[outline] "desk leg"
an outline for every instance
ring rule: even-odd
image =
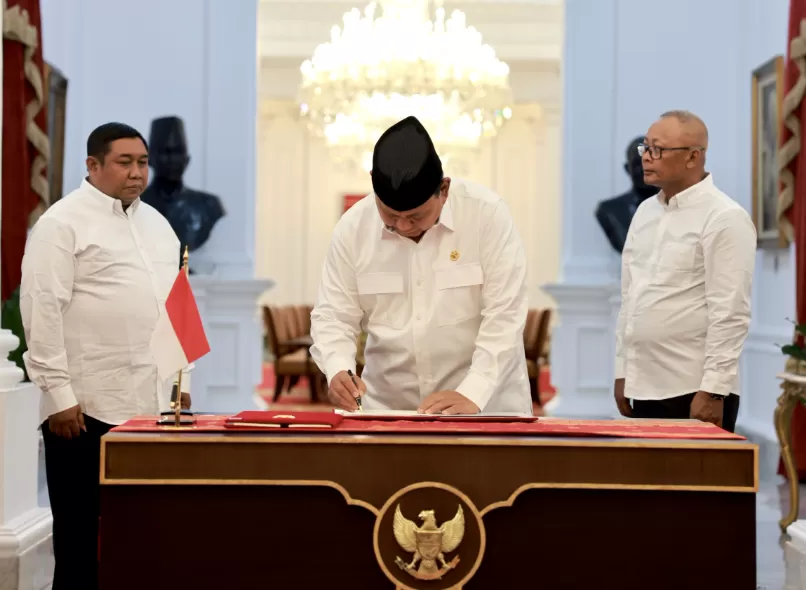
[[[797,403],[799,403],[798,386],[784,382],[782,386],[783,392],[779,397],[774,415],[776,433],[778,438],[782,457],[789,482],[790,490],[790,500],[789,513],[778,522],[782,532],[786,533],[787,527],[796,520],[799,512],[799,483],[797,469],[792,451],[792,416]]]

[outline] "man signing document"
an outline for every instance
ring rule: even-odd
[[[371,175],[374,192],[345,213],[335,228],[324,267],[316,305],[312,313],[313,358],[328,378],[330,402],[354,412],[358,396],[366,410],[417,410],[424,413],[459,414],[532,411],[522,334],[527,313],[526,262],[522,243],[505,202],[483,186],[444,177],[442,165],[427,131],[416,118],[410,117],[389,128],[375,145]],[[356,367],[356,340],[362,330],[367,334],[363,378],[351,376]]]

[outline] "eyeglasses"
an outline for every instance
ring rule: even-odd
[[[645,144],[640,144],[636,147],[639,154],[642,158],[644,154],[648,152],[651,159],[656,160],[662,159],[663,152],[668,151],[693,150],[698,150],[705,151],[705,147],[697,146],[671,147],[661,147],[653,145],[652,146]]]

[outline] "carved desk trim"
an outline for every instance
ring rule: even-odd
[[[353,447],[353,461],[361,454],[360,464],[371,465],[374,451],[391,446],[423,458],[422,470],[439,479],[443,469],[433,465],[435,460],[454,460],[471,445],[486,455],[505,448],[525,462],[539,461],[519,478],[506,482],[497,482],[480,497],[473,497],[483,515],[494,509],[509,506],[526,490],[542,488],[740,492],[756,492],[758,488],[758,446],[742,441],[495,437],[279,435],[173,434],[169,433],[147,434],[113,433],[102,438],[101,483],[105,485],[241,485],[322,486],[338,490],[348,504],[360,506],[376,514],[393,490],[381,491],[371,478],[349,477],[348,464],[339,465],[345,444]],[[596,453],[599,462],[613,464],[615,457],[623,457],[633,474],[605,472],[585,474],[562,468],[562,464],[573,461],[582,453]],[[246,465],[233,464],[231,457],[237,447],[251,448],[251,455],[262,457]],[[275,454],[273,450],[279,445],[294,449],[295,463],[285,463],[285,453]],[[643,472],[652,463],[667,466],[651,473]],[[216,456],[215,449],[231,448],[228,457]],[[134,461],[134,453],[146,453],[147,462]],[[176,461],[172,451],[180,452],[189,461]],[[452,484],[461,489],[473,483],[456,481]],[[538,466],[543,458],[550,460],[542,468]],[[702,465],[705,469],[691,468],[693,464]],[[310,464],[319,458],[319,468]]]

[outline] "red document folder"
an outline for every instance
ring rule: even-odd
[[[342,416],[333,412],[300,412],[278,411],[243,411],[236,415],[229,417],[224,424],[227,429],[247,428],[251,429],[260,428],[272,429],[291,428],[311,428],[332,429],[337,427],[343,420]]]

